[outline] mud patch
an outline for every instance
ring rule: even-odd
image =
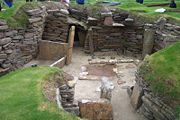
[[[116,73],[112,70],[117,67],[115,66],[117,65],[110,65],[102,64],[104,65],[97,64],[99,65],[88,65],[86,66],[88,74],[89,75],[100,76],[104,76],[109,77],[116,76]]]

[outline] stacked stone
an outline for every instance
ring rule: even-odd
[[[137,57],[141,56],[142,52],[143,38],[143,28],[136,26],[138,27],[127,27],[124,33],[125,44],[124,45],[124,54],[128,56],[132,56]]]
[[[86,9],[82,10],[70,9],[69,10],[70,15],[78,20],[86,22],[88,18],[88,14]]]
[[[43,40],[46,40],[60,42],[66,42],[68,34],[68,28],[69,26],[67,22],[67,16],[60,13],[52,13],[48,15],[46,19],[45,27],[43,35]]]
[[[155,24],[156,28],[155,41],[153,50],[154,52],[159,51],[159,50],[164,48],[178,41],[180,41],[180,26],[178,25],[174,25],[170,23],[167,23],[167,20],[164,18],[160,18]]]
[[[134,87],[127,90],[131,100],[131,103],[134,109],[139,111],[142,114],[149,120],[175,120],[176,118],[173,109],[163,102],[160,97],[154,95],[149,86],[139,75],[140,74],[136,74],[136,83]]]
[[[121,29],[114,27],[111,26],[111,27],[98,28],[96,29],[95,27],[93,30],[93,37],[94,47],[97,51],[98,48],[99,50],[104,49],[113,49],[122,48],[123,42],[123,34]]]
[[[128,12],[117,12],[119,13],[114,13],[113,16],[113,21],[117,23],[123,23],[126,18],[128,18],[129,14]]]
[[[9,71],[14,70],[20,67],[21,67],[28,62],[34,57],[35,57],[38,51],[38,41],[41,40],[42,33],[43,29],[43,25],[45,17],[46,10],[44,8],[40,8],[38,9],[26,11],[29,17],[29,24],[27,28],[27,29],[22,28],[18,28],[14,29],[9,28],[6,22],[2,20],[0,20],[0,74],[3,73],[5,73]]]
[[[73,113],[77,115],[79,115],[79,109],[78,105],[74,103],[75,86],[75,80],[72,80],[75,78],[66,73],[64,73],[63,76],[65,80],[65,82],[61,83],[59,83],[59,88],[61,100],[60,99],[61,103],[61,104],[65,111]]]

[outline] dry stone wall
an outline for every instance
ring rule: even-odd
[[[153,50],[153,52],[155,52],[168,46],[178,41],[180,41],[180,26],[178,25],[173,24],[166,22],[168,21],[164,18],[160,18],[154,25],[156,27],[155,40]]]
[[[26,29],[22,28],[18,28],[14,29],[10,28],[4,20],[0,20],[0,75],[12,70],[14,70],[21,67],[32,59],[37,56],[38,50],[38,41],[42,39],[41,38],[44,26],[44,22],[46,15],[46,10],[43,6],[42,8],[35,9],[33,10],[29,10],[25,11],[27,14],[29,18],[29,23]]]
[[[43,30],[45,30],[43,34],[43,40],[47,40],[59,42],[66,42],[68,34],[68,30],[69,26],[67,22],[67,16],[62,14],[59,12],[52,12],[47,16],[45,24],[45,29]]]
[[[176,120],[175,113],[174,115],[174,110],[162,101],[161,97],[158,96],[153,93],[150,88],[148,84],[143,80],[141,76],[137,73],[136,76],[136,83],[134,87],[132,88],[128,88],[127,90],[131,100],[131,103],[134,109],[138,111],[138,112],[142,114],[149,120]]]

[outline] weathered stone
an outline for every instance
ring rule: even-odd
[[[127,89],[127,94],[128,92],[129,97],[131,97],[133,90],[134,86],[130,87],[130,85]]]
[[[134,19],[130,18],[126,18],[125,21],[125,23],[123,24],[130,26],[128,25],[133,25],[134,23]]]
[[[112,12],[108,11],[110,12],[106,11],[108,12],[101,12],[101,16],[104,17],[111,17],[112,16]]]
[[[64,108],[65,111],[72,113],[78,116],[79,116],[80,112],[79,111],[79,107],[71,107],[69,108]]]
[[[110,103],[96,102],[90,102],[84,103],[81,101],[78,103],[80,111],[80,115],[83,119],[84,118],[92,120],[113,120],[113,114],[112,105]]]
[[[67,82],[67,85],[72,88],[75,86],[76,82],[76,80],[71,80]]]
[[[69,11],[65,9],[61,9],[60,12],[66,15],[69,15]]]
[[[7,25],[7,22],[6,21],[1,19],[0,22],[1,27],[3,25]]]
[[[143,95],[143,89],[136,83],[133,89],[133,91],[131,97],[131,103],[134,109],[136,110],[141,106],[142,102],[141,98]]]
[[[11,42],[12,39],[10,37],[6,38],[0,39],[0,45],[5,45]]]
[[[24,38],[24,36],[20,35],[16,35],[18,36],[14,36],[13,39],[16,40],[20,40]]]
[[[113,21],[112,17],[105,17],[104,24],[105,25],[109,26],[113,25]]]
[[[14,51],[12,50],[8,49],[10,50],[6,50],[5,52],[6,54],[10,54]]]
[[[137,37],[136,35],[137,39],[143,39],[143,35],[137,35]]]
[[[11,30],[13,31],[9,31],[4,34],[9,37],[10,36],[12,36],[18,33],[16,30]]]
[[[113,93],[111,93],[114,88],[113,83],[110,81],[109,80],[107,77],[102,77],[101,80],[101,85],[100,90],[101,88],[101,93],[100,97],[103,98],[110,100],[111,100],[112,94]]]
[[[32,15],[31,16],[42,14],[40,13],[44,12],[40,9],[34,9],[26,11],[28,14],[28,15]]]
[[[37,22],[43,19],[41,17],[37,17],[35,18],[30,18],[29,21],[31,23]]]
[[[5,37],[4,32],[0,32],[0,39]]]
[[[151,54],[153,48],[154,42],[155,33],[154,29],[145,29],[144,36],[143,50],[142,55],[144,57],[149,54]]]
[[[33,38],[34,34],[32,33],[25,33],[25,39],[29,38]]]
[[[166,18],[162,17],[160,17],[157,21],[156,23],[158,26],[160,30],[164,29],[165,25],[167,21]]]
[[[6,25],[2,25],[4,26],[0,26],[0,30],[7,30],[8,28],[8,26]]]
[[[1,67],[5,69],[8,68],[10,68],[11,64],[9,63],[5,64],[2,64]]]

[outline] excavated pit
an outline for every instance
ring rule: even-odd
[[[63,70],[68,73],[74,76],[74,78],[79,78],[81,71],[82,73],[81,69],[83,66],[87,66],[87,70],[89,74],[86,76],[90,76],[89,79],[81,80],[77,80],[77,82],[75,86],[75,90],[74,101],[76,104],[78,101],[85,100],[98,101],[102,101],[104,100],[100,98],[100,93],[99,88],[101,85],[101,77],[106,76],[112,81],[115,88],[112,92],[111,105],[112,103],[113,113],[113,119],[116,120],[143,120],[145,119],[134,111],[130,103],[129,97],[127,93],[127,87],[129,86],[133,86],[135,83],[135,72],[137,68],[136,64],[134,62],[128,63],[119,63],[115,65],[97,64],[99,65],[90,65],[89,62],[91,60],[110,60],[112,57],[116,59],[130,59],[130,58],[122,56],[117,55],[117,52],[113,51],[109,52],[97,52],[97,55],[93,56],[96,58],[92,59],[92,56],[88,55],[83,52],[83,48],[74,48],[73,53],[73,57],[72,62],[70,65],[63,67]],[[89,70],[88,71],[88,66],[91,66]],[[95,78],[93,77],[97,78],[92,80],[91,78]],[[102,67],[96,67],[98,66],[104,66]],[[105,70],[101,68],[105,68],[107,70]],[[117,73],[115,72],[120,71]],[[81,58],[81,60],[78,59]]]

